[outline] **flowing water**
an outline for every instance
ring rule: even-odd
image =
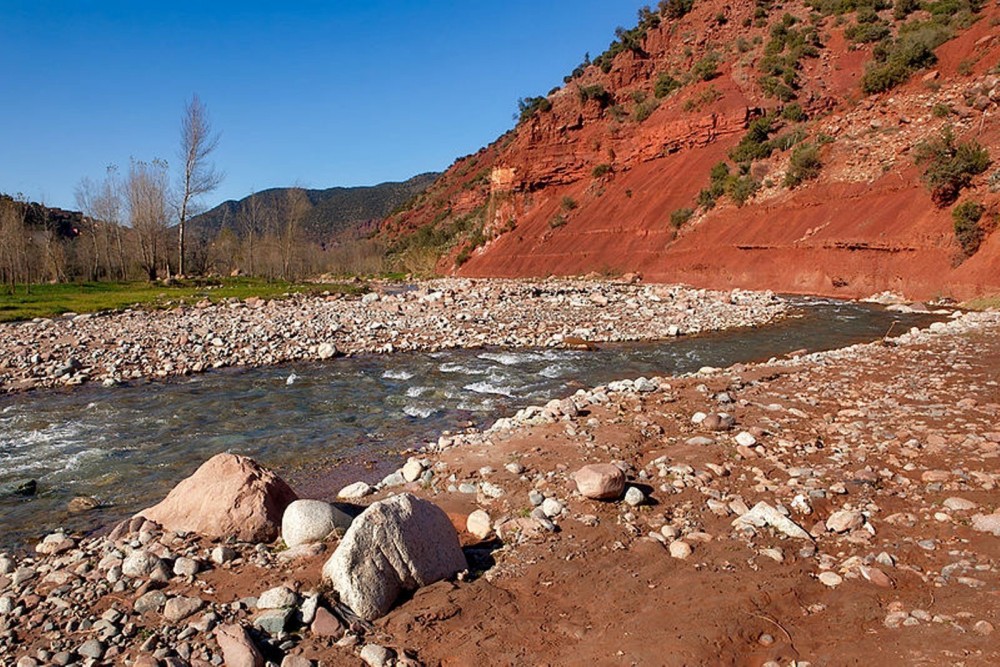
[[[485,425],[520,408],[570,394],[577,389],[627,377],[679,374],[711,366],[763,360],[804,348],[813,352],[871,340],[883,336],[895,320],[895,333],[930,323],[935,317],[890,313],[877,306],[822,300],[797,299],[792,316],[770,325],[657,342],[607,345],[594,352],[546,349],[505,350],[485,349],[359,357],[248,370],[214,372],[177,381],[108,388],[89,386],[66,392],[43,392],[0,398],[0,484],[25,477],[38,480],[38,494],[30,498],[0,498],[0,549],[28,545],[54,529],[91,530],[126,516],[161,499],[170,488],[213,454],[225,451],[249,455],[277,471],[299,489],[314,497],[333,494],[340,485],[361,478],[373,483],[399,463],[400,451],[435,438],[443,430]],[[66,512],[67,501],[79,495],[96,497],[104,507],[79,516]]]

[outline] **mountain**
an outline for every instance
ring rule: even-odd
[[[385,218],[379,232],[401,258],[414,248],[438,252],[437,271],[468,276],[526,276],[639,273],[646,279],[724,288],[735,286],[848,297],[892,289],[917,297],[949,296],[960,298],[1000,289],[1000,234],[994,233],[1000,201],[1000,133],[999,120],[1000,7],[975,0],[789,0],[668,0],[654,10],[643,8],[636,28],[619,30],[607,52],[583,63],[548,95],[520,100],[521,119],[515,128],[475,154],[459,159],[409,207]]]
[[[302,229],[310,240],[322,243],[344,235],[361,232],[425,190],[440,174],[428,172],[402,182],[388,182],[372,186],[350,187],[335,187],[322,190],[302,189],[304,213],[302,217]],[[251,196],[237,201],[229,200],[190,220],[190,228],[196,233],[214,236],[226,225],[239,235],[244,231],[240,221],[240,212],[246,209]],[[268,223],[268,212],[278,210],[287,205],[287,198],[294,188],[272,188],[255,194],[261,210],[255,232],[263,233]]]

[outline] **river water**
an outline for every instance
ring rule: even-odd
[[[342,484],[362,478],[372,483],[399,464],[401,450],[435,439],[441,431],[471,425],[484,426],[519,409],[615,379],[691,372],[701,367],[764,360],[803,348],[814,351],[869,341],[884,335],[892,324],[895,334],[933,321],[934,316],[893,314],[878,306],[822,300],[797,299],[791,316],[769,325],[656,342],[607,345],[594,352],[546,349],[510,350],[484,349],[358,357],[258,369],[218,371],[176,381],[107,388],[89,386],[63,392],[41,392],[0,398],[0,484],[22,478],[38,479],[38,493],[32,498],[0,498],[0,549],[28,546],[55,528],[92,531],[153,504],[209,457],[223,450],[249,455],[278,472],[295,487],[313,497],[330,496]],[[81,515],[68,514],[67,501],[80,495],[96,497],[104,507]]]

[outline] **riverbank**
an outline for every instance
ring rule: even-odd
[[[742,291],[720,292],[662,285],[640,285],[623,282],[554,280],[532,281],[444,279],[372,292],[358,298],[335,294],[319,297],[298,295],[269,301],[253,298],[160,311],[132,310],[104,315],[83,314],[0,326],[0,394],[97,382],[113,384],[144,378],[167,378],[227,367],[257,367],[311,359],[327,359],[339,354],[379,353],[484,346],[529,347],[562,346],[575,339],[592,342],[656,340],[684,334],[763,324],[782,314],[786,305],[772,294]]]
[[[361,664],[361,646],[389,646],[404,664],[790,664],[995,664],[1000,582],[1000,522],[995,495],[1000,473],[1000,386],[1000,314],[970,314],[880,343],[678,377],[613,382],[520,413],[485,430],[445,436],[356,503],[366,504],[402,491],[433,500],[463,531],[470,571],[462,580],[424,587],[373,625],[352,621],[334,604],[317,624],[313,591],[326,592],[319,573],[337,541],[303,550],[208,540],[161,531],[140,521],[111,538],[48,537],[35,558],[0,562],[0,655],[55,663],[54,656],[90,655],[107,664],[203,664],[222,654],[216,629],[234,624],[257,625],[249,641],[278,663]],[[620,500],[594,501],[580,494],[572,475],[588,464],[613,464],[625,473],[631,490]],[[278,585],[294,590],[294,613],[312,618],[301,631],[292,612],[278,626],[259,594]],[[133,552],[154,553],[166,573],[123,573],[123,560]]]

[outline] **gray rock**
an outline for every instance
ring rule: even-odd
[[[267,633],[272,636],[280,635],[287,628],[293,613],[293,609],[289,608],[283,609],[271,609],[262,612],[255,617],[253,622],[254,626]]]
[[[642,504],[647,500],[645,495],[638,487],[631,486],[626,491],[624,499],[627,504],[634,507]]]
[[[150,576],[157,568],[160,564],[160,559],[155,555],[144,550],[137,550],[128,556],[122,563],[122,574],[131,578],[145,578]]]
[[[992,533],[993,535],[1000,536],[1000,512],[990,514],[977,514],[972,517],[972,527],[978,531]]]
[[[351,522],[351,518],[331,504],[320,500],[304,500],[300,499],[289,504],[282,517],[281,526],[281,536],[288,547],[295,547],[300,545],[324,541],[330,534],[338,530],[345,531]]]
[[[102,658],[105,652],[105,648],[102,642],[96,639],[92,639],[85,642],[77,649],[77,653],[83,657],[98,660]]]
[[[447,515],[436,505],[408,494],[402,494],[372,504],[356,519],[323,569],[323,578],[331,583],[343,602],[362,618],[372,620],[383,615],[390,609],[401,592],[413,590],[452,576],[468,567],[456,533]]]
[[[176,576],[194,576],[200,571],[200,563],[194,559],[186,557],[179,557],[174,561],[173,571]]]
[[[37,490],[37,481],[33,479],[22,479],[0,485],[0,497],[21,496],[33,496]]]
[[[133,605],[133,611],[140,615],[150,611],[157,612],[166,604],[166,595],[161,591],[155,589],[144,594],[135,601]]]

